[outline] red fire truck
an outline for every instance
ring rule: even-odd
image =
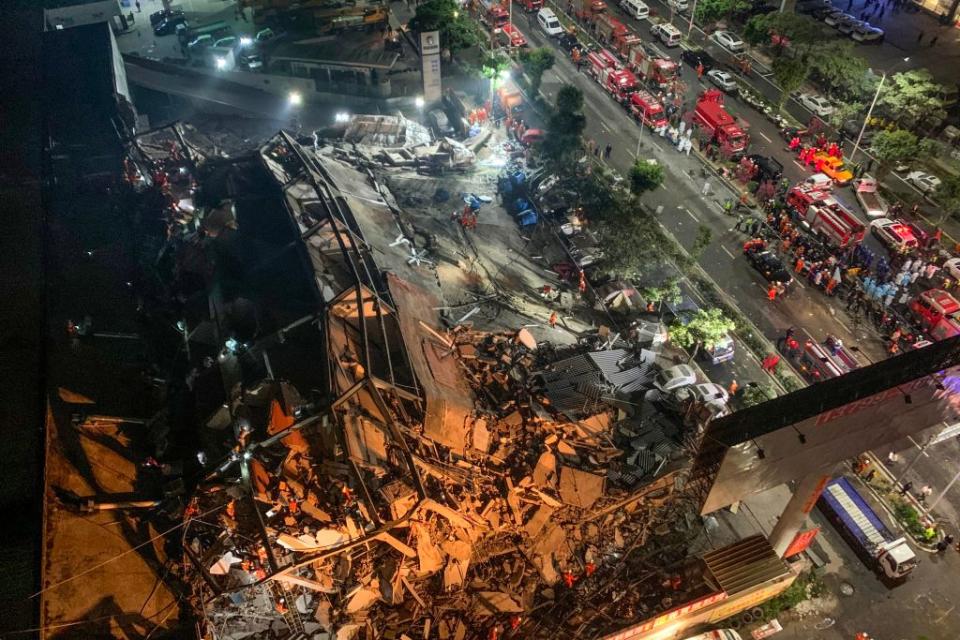
[[[630,95],[628,102],[628,107],[631,114],[645,125],[654,129],[658,129],[667,125],[668,121],[666,115],[665,110],[661,102],[655,98],[652,94],[644,90],[639,90]]]
[[[942,340],[960,334],[960,303],[952,295],[941,289],[930,289],[916,296],[910,304],[910,311],[921,327],[925,331],[935,340]]]
[[[667,86],[677,78],[678,72],[678,67],[676,63],[668,58],[655,56],[640,42],[631,46],[626,57],[629,67],[643,80],[649,84],[662,88]]]
[[[859,244],[863,239],[866,227],[856,216],[837,201],[829,191],[801,184],[794,187],[787,193],[787,202],[793,208],[797,215],[810,229],[814,233],[831,245],[843,248]]]
[[[619,20],[610,14],[604,13],[597,16],[595,23],[597,37],[601,43],[608,44],[612,44],[616,38],[628,33],[629,31],[628,27]]]
[[[492,29],[497,30],[509,23],[509,11],[502,4],[499,0],[480,0],[480,19]]]
[[[838,338],[829,334],[826,340],[822,345],[810,340],[804,343],[799,353],[795,355],[796,364],[800,371],[810,382],[814,383],[824,380],[838,377],[859,368],[859,363]]]
[[[622,66],[616,56],[606,49],[592,52],[587,55],[588,73],[609,93],[620,102],[624,103],[630,94],[636,87],[636,79],[633,73]]]
[[[591,21],[606,11],[606,3],[601,0],[572,0],[570,5],[572,13],[577,19],[585,21]]]
[[[734,157],[741,155],[745,152],[748,144],[748,136],[725,109],[723,105],[724,95],[719,89],[708,89],[698,99],[693,120],[708,132],[711,138],[728,147]]]

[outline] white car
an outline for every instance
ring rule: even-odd
[[[711,37],[712,40],[724,48],[733,53],[737,53],[743,51],[745,47],[745,43],[734,32],[723,30],[718,30]]]
[[[883,29],[868,24],[865,26],[859,27],[851,33],[851,37],[854,41],[867,43],[872,42],[879,42],[883,40],[885,36],[885,33]]]
[[[663,392],[667,392],[675,390],[695,384],[697,379],[695,370],[688,365],[684,364],[679,364],[663,370],[658,374],[654,380],[654,385]]]
[[[954,280],[960,280],[960,258],[950,258],[943,263],[943,267],[950,275]]]
[[[665,22],[655,24],[651,29],[652,35],[657,38],[668,47],[672,47],[679,46],[682,39],[682,33],[677,27],[670,23]]]
[[[936,191],[941,184],[941,180],[935,176],[921,171],[912,171],[905,178],[906,181],[911,183],[923,192],[928,193]]]
[[[821,118],[829,117],[834,111],[834,107],[823,97],[815,94],[805,93],[800,95],[797,99],[800,104]]]
[[[537,16],[537,21],[544,33],[551,37],[558,37],[565,32],[555,13],[550,8],[543,8],[538,11]]]
[[[688,403],[695,402],[710,408],[715,418],[729,413],[728,403],[729,395],[726,389],[721,385],[712,382],[708,382],[680,388],[672,392],[666,399],[667,405],[676,410],[683,409]]]
[[[837,27],[843,20],[853,17],[848,14],[839,10],[827,14],[824,18],[824,22],[829,26]]]
[[[726,92],[732,93],[737,91],[738,87],[733,75],[725,71],[716,69],[712,69],[706,73],[709,80],[716,86]]]
[[[231,49],[235,47],[238,42],[238,38],[234,36],[229,36],[217,40],[213,45],[213,47],[218,48],[224,48]]]
[[[687,11],[689,8],[689,4],[688,0],[668,0],[667,3],[668,7],[679,13]]]

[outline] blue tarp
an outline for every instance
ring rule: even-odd
[[[828,483],[824,489],[820,499],[827,503],[830,509],[837,514],[847,529],[866,545],[871,543],[856,519],[866,520],[888,541],[895,539],[887,528],[870,506],[856,490],[846,477],[838,477]],[[846,506],[842,505],[830,490],[834,486],[849,498],[851,504]],[[863,518],[858,518],[861,514]]]

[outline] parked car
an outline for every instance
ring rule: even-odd
[[[187,44],[187,49],[191,52],[197,52],[212,46],[214,43],[214,39],[212,35],[208,34],[202,34]]]
[[[769,250],[755,250],[746,252],[746,257],[749,264],[755,269],[769,282],[786,286],[792,283],[793,279],[783,261],[775,254]]]
[[[165,20],[177,17],[186,17],[182,9],[170,9],[168,10],[164,9],[150,14],[149,18],[151,26],[156,26]]]
[[[663,392],[667,392],[695,384],[697,380],[696,373],[692,367],[686,364],[679,364],[663,370],[654,378],[654,386]]]
[[[238,38],[235,36],[227,36],[219,39],[214,42],[213,46],[217,48],[221,48],[232,49],[236,46],[238,42]]]
[[[755,179],[759,182],[769,181],[779,183],[783,175],[783,165],[775,158],[771,156],[765,156],[758,154],[753,154],[747,157],[757,166],[758,171]]]
[[[823,21],[829,16],[835,13],[840,14],[845,13],[841,10],[836,8],[831,5],[815,8],[811,13],[812,16],[817,19]]]
[[[163,36],[175,34],[179,25],[187,26],[187,21],[184,15],[174,16],[166,19],[157,24],[154,28],[154,34],[157,36]]]
[[[819,152],[814,155],[814,161],[820,163],[820,171],[831,178],[835,182],[841,186],[848,184],[853,178],[853,173],[847,169],[843,160],[823,152]]]
[[[728,392],[722,385],[711,382],[707,382],[679,388],[665,398],[667,406],[676,410],[681,409],[691,402],[695,402],[709,406],[714,411],[714,415],[719,416],[729,412],[727,405],[729,398]]]
[[[689,4],[688,0],[667,0],[667,5],[676,12],[679,13],[686,12],[689,8]]]
[[[737,36],[734,32],[725,30],[718,30],[712,34],[711,39],[731,53],[739,53],[745,49],[745,42]]]
[[[804,93],[799,95],[797,99],[800,104],[821,118],[829,117],[834,111],[833,107],[824,97],[814,94],[808,93]]]
[[[716,66],[716,62],[707,52],[702,49],[684,49],[681,54],[681,61],[686,63],[695,69],[701,64],[706,72]]]
[[[637,20],[642,20],[648,18],[650,11],[648,5],[642,0],[620,0],[619,4],[626,14]]]
[[[943,263],[943,269],[955,280],[960,281],[960,258],[955,257],[947,260]]]
[[[883,29],[867,24],[858,27],[851,33],[851,38],[855,41],[865,43],[879,43],[883,41],[885,37],[885,32]]]
[[[259,31],[254,38],[257,43],[262,43],[270,41],[276,38],[277,34],[270,28],[266,28]]]
[[[565,32],[559,20],[553,10],[546,8],[538,10],[537,17],[537,21],[544,33],[551,37],[559,37]]]
[[[863,122],[858,120],[847,120],[842,125],[842,131],[851,141],[856,141],[862,128]],[[868,128],[864,130],[861,142],[861,147],[869,147],[875,135],[875,131]]]
[[[569,32],[564,34],[558,39],[558,43],[561,48],[569,54],[576,47],[582,47],[582,45],[575,35]]]
[[[842,34],[847,35],[851,34],[857,27],[866,26],[869,24],[853,16],[848,15],[839,20],[836,26],[837,31]]]
[[[842,11],[838,10],[837,11],[830,13],[823,18],[823,20],[828,26],[837,27],[845,20],[854,17]]]
[[[936,191],[939,187],[941,183],[940,179],[928,173],[920,171],[912,171],[905,178],[906,181],[912,184],[925,193],[930,193]]]
[[[733,75],[725,71],[713,69],[706,73],[709,80],[716,86],[726,92],[731,93],[737,93],[738,87]]]

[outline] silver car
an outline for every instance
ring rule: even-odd
[[[716,86],[722,90],[729,93],[734,93],[739,89],[733,75],[725,71],[713,69],[706,73],[709,80]]]

